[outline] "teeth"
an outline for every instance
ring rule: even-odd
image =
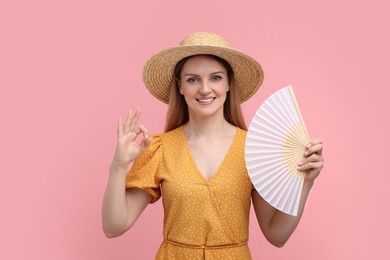
[[[215,98],[211,98],[207,99],[198,99],[198,101],[202,103],[210,102]]]

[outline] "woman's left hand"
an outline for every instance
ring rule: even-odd
[[[318,139],[314,139],[308,144],[307,149],[304,155],[305,159],[298,164],[298,168],[297,169],[306,173],[305,180],[311,182],[315,180],[319,175],[324,163],[324,159],[322,154],[323,150],[322,140]]]

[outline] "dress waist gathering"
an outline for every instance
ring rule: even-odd
[[[172,245],[186,248],[197,249],[222,249],[239,247],[243,246],[247,246],[247,241],[240,243],[231,244],[219,245],[210,246],[208,245],[193,245],[176,242],[166,239],[165,238],[163,243],[166,243]]]

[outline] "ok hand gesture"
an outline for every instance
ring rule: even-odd
[[[112,162],[116,167],[127,168],[130,163],[139,156],[139,154],[149,146],[153,139],[148,135],[147,129],[142,125],[137,125],[141,112],[139,108],[134,112],[130,109],[126,120],[123,124],[121,117],[118,118],[117,133],[117,144],[115,154]],[[140,142],[136,140],[142,132],[143,138]]]

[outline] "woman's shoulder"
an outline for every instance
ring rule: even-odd
[[[248,131],[239,127],[237,127],[237,135],[242,137],[245,138],[246,138],[247,132]]]
[[[247,132],[248,131],[239,127],[237,127],[238,131],[242,133],[242,134],[246,134]]]
[[[182,133],[183,129],[183,126],[180,126],[172,130],[165,132],[161,134],[160,133],[161,138],[165,140],[166,139],[174,138],[174,139],[179,137]]]
[[[182,131],[182,126],[180,126],[175,129],[165,132],[158,134],[153,134],[151,135],[152,139],[152,141],[151,145],[156,148],[158,148],[164,144],[170,141],[176,141],[180,138]]]

